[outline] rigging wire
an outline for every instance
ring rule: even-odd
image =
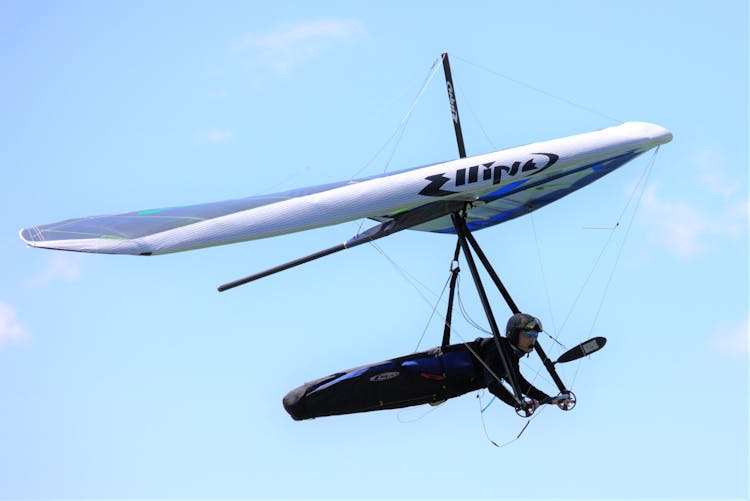
[[[438,307],[442,303],[442,299],[449,284],[451,279],[450,275],[446,281],[440,294],[440,295],[435,303],[431,314],[425,326],[414,350],[415,353],[418,352],[420,346],[431,323],[437,312]],[[445,319],[443,324],[447,323]]]
[[[351,177],[353,178],[370,166],[392,141],[396,140],[384,168],[385,173],[405,132],[406,127],[418,103],[437,71],[439,58],[434,61],[422,86],[409,109],[396,130],[372,158],[358,171]],[[432,305],[432,312],[418,342],[415,351],[419,349],[430,323],[437,313],[438,306],[443,303],[443,297],[448,284],[447,280],[439,296],[396,263],[375,243],[371,242],[374,248],[388,260],[407,282],[411,284],[426,303]],[[537,253],[543,278],[548,307],[554,330],[560,334],[569,320],[570,316],[599,262],[632,199],[632,195],[616,224],[611,230],[610,234],[594,264],[559,331],[556,330],[552,311],[550,294],[546,279],[536,227],[532,216],[531,223],[537,248]],[[623,121],[511,77],[459,57],[463,62],[549,97],[616,123],[623,123]],[[529,419],[515,438],[503,444],[499,445],[490,438],[482,415],[494,401],[494,398],[482,409],[481,397],[477,394],[480,404],[480,416],[486,437],[495,447],[504,447],[519,439],[534,418],[541,414],[541,410]],[[592,333],[601,310],[624,246],[625,240],[623,240],[591,327]],[[472,327],[486,334],[493,334],[469,317],[462,301],[459,287],[458,296],[459,307],[463,317]],[[484,362],[453,326],[449,326],[452,332],[456,334],[473,354],[499,382],[503,382]],[[474,117],[488,142],[495,148],[496,147],[479,121],[473,108],[469,106],[470,111]],[[423,291],[430,291],[438,300],[434,303],[428,299]],[[625,238],[626,240],[635,217],[635,211],[626,231]],[[561,347],[565,348],[557,339],[545,331],[548,337],[554,340]],[[645,183],[640,194],[636,211],[645,190]],[[648,170],[649,175],[657,151],[657,147]],[[435,409],[433,408],[415,420],[421,419]],[[580,366],[579,362],[573,380],[575,382]],[[534,379],[539,377],[541,366],[536,372]],[[447,323],[444,317],[443,324]]]
[[[570,390],[572,391],[578,376],[581,365],[581,360],[580,358],[577,362],[576,360],[575,370],[574,374],[571,380],[570,386]]]
[[[434,292],[408,272],[393,259],[375,242],[369,242],[399,273],[417,292],[425,303],[431,306],[432,310],[430,320],[424,330],[417,345],[416,352],[427,331],[429,324],[434,316],[438,315],[437,310],[440,305],[446,306],[443,298],[450,276],[439,296]],[[489,336],[495,335],[488,328],[484,327],[471,317],[463,303],[461,291],[461,274],[457,276],[456,291],[456,301],[462,317],[469,325],[479,332]],[[502,383],[502,378],[498,377],[494,372],[468,344],[469,343],[454,324],[449,326],[452,332],[465,344],[472,354],[491,374],[498,382]],[[532,367],[523,357],[520,361],[528,368],[534,372],[534,376],[531,380],[532,384],[540,377],[547,383],[553,385],[555,384],[542,373],[543,366]],[[423,289],[438,298],[434,305],[422,290]],[[558,344],[562,349],[566,348],[555,337],[544,331],[547,336]],[[445,326],[447,321],[444,315],[439,314]]]
[[[494,150],[500,149],[496,145],[487,132],[482,122],[472,106],[471,105],[471,101],[463,91],[461,84],[456,84],[461,94],[462,103],[466,103],[470,113],[484,136],[486,140]]]
[[[459,310],[464,320],[476,330],[489,336],[495,335],[488,329],[482,326],[470,316],[463,303],[460,288],[457,288],[457,301],[459,306]],[[544,375],[542,371],[543,366],[541,365],[534,367],[526,361],[527,356],[520,359],[520,360],[523,365],[532,371],[534,371],[534,376],[531,380],[532,384],[539,378],[540,378],[550,385],[554,385],[554,382]],[[564,348],[564,346],[552,336],[545,332],[546,334],[560,346]],[[460,285],[460,275],[459,275],[457,287]]]
[[[615,225],[609,229],[610,233],[591,271],[586,279],[573,304],[563,325],[563,327],[570,317],[574,308],[582,294],[583,290],[588,283],[605,251],[609,246],[615,232],[619,227],[637,193],[637,199],[615,258],[610,271],[604,288],[601,294],[600,299],[589,330],[588,335],[591,336],[594,331],[620,260],[624,248],[627,241],[637,213],[642,201],[643,195],[654,166],[660,147],[656,147],[633,190],[625,206],[621,212]],[[576,368],[570,384],[571,391],[575,383],[580,369],[581,359],[576,364]]]
[[[401,276],[408,283],[415,289],[424,302],[432,307],[433,303],[426,295],[423,291],[427,291],[435,297],[439,298],[443,295],[438,295],[427,286],[406,270],[394,260],[374,241],[370,241],[369,244],[388,261]]]
[[[610,273],[608,281],[597,311],[597,317],[602,307],[606,293],[618,263],[619,258],[634,220],[637,209],[641,202],[642,197],[645,190],[646,183],[655,162],[656,155],[660,149],[657,146],[650,160],[633,189],[625,205],[619,215],[614,226],[607,228],[602,228],[610,231],[605,241],[586,278],[580,288],[557,334],[562,333],[583,294],[583,293],[598,267],[601,260],[612,241],[614,236],[625,216],[634,199],[638,195],[637,203],[619,250],[616,260]],[[590,332],[590,334],[593,330],[593,323]]]
[[[479,414],[480,420],[486,439],[493,445],[498,448],[503,448],[511,444],[519,439],[529,426],[538,416],[542,414],[544,407],[540,406],[531,417],[529,417],[524,425],[515,437],[508,441],[501,444],[499,444],[490,437],[483,414],[495,399],[494,395],[490,403],[483,407],[481,394],[483,392],[478,392],[476,396],[480,410]]]
[[[257,190],[256,195],[268,194],[280,189],[284,186],[290,185],[293,180],[301,178],[305,174],[309,173],[311,169],[310,165],[305,165],[296,170],[292,172],[287,176],[279,181],[274,183],[263,189]]]
[[[452,55],[453,58],[460,60],[467,64],[516,84],[520,86],[525,87],[538,93],[559,101],[579,109],[593,114],[618,124],[624,123],[624,121],[616,118],[594,109],[580,104],[571,100],[555,94],[535,86],[492,69],[465,59],[459,56]]]
[[[371,166],[375,159],[379,157],[389,144],[396,140],[392,146],[390,154],[387,159],[383,171],[384,174],[388,169],[391,161],[405,132],[406,128],[418,103],[437,72],[441,58],[437,58],[433,63],[420,89],[408,110],[397,127],[391,135],[370,159],[358,170],[349,178],[352,180]]]
[[[401,275],[417,292],[424,302],[433,308],[432,302],[427,297],[423,290],[428,291],[435,297],[439,296],[432,291],[428,287],[405,270],[389,256],[374,242],[369,242]],[[455,325],[451,325],[451,333],[456,335],[466,347],[477,361],[482,364],[484,368],[488,371],[493,378],[502,384],[502,379],[495,372],[481,357],[473,348],[470,343]],[[446,321],[444,316],[440,315],[443,319],[444,325]],[[477,327],[484,332],[488,332],[480,327]],[[440,297],[439,303],[444,303]],[[436,310],[437,306],[432,309]],[[478,326],[478,324],[473,325]]]
[[[541,251],[541,246],[539,241],[538,234],[534,218],[533,211],[528,213],[534,237],[538,260],[547,303],[548,312],[552,326],[552,330],[557,333],[553,312],[549,286],[547,279],[547,275],[543,263]]]
[[[431,319],[436,315],[442,316],[444,325],[447,319],[441,314],[436,313],[439,305],[445,305],[444,296],[446,285],[440,295],[435,293],[415,277],[409,273],[393,259],[375,242],[369,242],[375,249],[397,270],[404,280],[414,288],[422,299],[432,308]],[[494,446],[501,448],[511,444],[520,438],[533,420],[543,412],[543,406],[539,407],[533,416],[529,418],[516,436],[503,444],[499,444],[490,438],[484,419],[483,414],[495,400],[494,396],[488,404],[482,408],[481,397],[477,394],[480,404],[480,419],[486,437]],[[455,325],[450,325],[451,333],[458,337],[472,355],[489,373],[500,385],[505,383],[474,349],[461,332]],[[483,327],[470,317],[463,304],[461,297],[460,278],[460,273],[457,279],[457,302],[463,318],[473,327],[481,332],[491,336],[492,334],[489,330]],[[435,405],[413,419],[406,419],[402,416],[405,411],[399,412],[397,419],[403,423],[409,423],[421,420],[429,414],[435,411],[439,405]],[[554,384],[541,373],[542,366],[535,369],[535,373],[532,382],[540,377],[550,384]],[[437,297],[437,302],[434,306],[422,289]],[[419,345],[426,332],[427,326],[420,337]],[[524,366],[531,368],[527,362],[522,359]]]
[[[457,300],[460,312],[465,321],[475,329],[480,332],[491,336],[494,334],[490,330],[484,327],[474,320],[466,309],[462,300],[460,285],[461,278],[459,274],[457,281]]]
[[[608,278],[599,304],[590,329],[589,334],[593,332],[597,321],[603,306],[604,301],[607,294],[627,240],[635,219],[637,213],[642,201],[643,195],[655,162],[660,146],[657,146],[653,153],[649,162],[642,175],[636,188],[640,185],[640,191],[638,198],[620,246]]]
[[[482,414],[483,413],[484,413],[496,399],[496,397],[497,396],[493,395],[489,402],[486,406],[482,407],[480,406]],[[478,393],[477,397],[478,399],[479,397],[481,401],[481,397]]]
[[[614,227],[612,227],[609,235],[601,249],[589,273],[580,288],[560,328],[557,334],[561,334],[583,294],[583,293],[597,268],[599,263],[611,241],[615,231],[619,225],[619,220]]]
[[[429,408],[425,409],[424,411],[419,413],[415,417],[404,416],[410,412],[415,412],[415,409],[411,408],[401,409],[397,414],[397,418],[396,418],[399,423],[406,424],[414,423],[420,421],[430,414],[438,409],[438,408],[444,401],[438,402],[429,404]]]

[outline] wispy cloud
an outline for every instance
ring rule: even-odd
[[[717,194],[727,199],[735,195],[741,188],[742,184],[738,179],[727,176],[726,171],[721,167],[727,164],[725,157],[719,150],[707,148],[700,152],[696,156],[696,161],[698,168],[698,180],[701,185],[706,187],[712,193]]]
[[[719,232],[720,228],[692,205],[681,201],[667,201],[660,198],[658,194],[659,186],[654,184],[647,187],[642,200],[643,208],[643,214],[651,230],[653,238],[662,246],[682,258],[686,259],[697,255],[704,251],[706,247],[703,238],[706,234]]]
[[[270,65],[282,74],[286,74],[297,65],[300,60],[310,57],[328,48],[336,42],[348,42],[358,38],[366,33],[362,22],[352,19],[327,19],[286,25],[266,33],[248,33],[232,45],[233,50],[244,52],[250,52],[256,54],[260,62]]]
[[[8,304],[0,300],[0,349],[3,349],[6,345],[15,344],[21,344],[27,341],[29,337],[29,333],[25,326],[20,323],[16,318],[17,314],[15,310]]]
[[[733,325],[719,325],[712,335],[711,340],[711,346],[716,352],[736,358],[747,358],[749,349],[748,338],[750,335],[750,317],[746,317]]]
[[[695,182],[699,188],[690,192],[702,194],[703,200],[668,200],[660,194],[661,186],[657,183],[649,185],[643,195],[641,216],[650,228],[654,239],[663,247],[683,259],[693,258],[705,252],[722,239],[737,239],[747,233],[748,215],[750,208],[747,198],[741,199],[742,190],[740,181],[732,178],[722,166],[722,158],[719,152],[706,150],[696,156]]]
[[[25,283],[30,287],[37,287],[44,286],[52,282],[59,280],[70,283],[78,279],[81,271],[80,256],[76,254],[66,253],[53,253],[46,265],[47,266]]]
[[[229,129],[214,129],[196,134],[196,139],[199,143],[208,144],[226,143],[232,141],[236,136],[235,130]]]

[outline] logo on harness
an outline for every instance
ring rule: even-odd
[[[375,382],[384,381],[395,378],[396,377],[400,375],[400,373],[396,371],[391,371],[393,372],[386,372],[375,375],[369,378],[369,380]]]

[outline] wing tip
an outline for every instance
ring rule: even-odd
[[[23,228],[19,230],[19,236],[27,245],[32,246],[37,246],[36,242],[42,241],[40,232],[38,232],[36,227],[29,228]]]
[[[118,253],[116,252],[106,252],[110,249],[107,247],[86,245],[82,245],[81,239],[65,240],[49,240],[44,238],[44,234],[40,227],[31,227],[19,229],[19,238],[30,247],[60,251],[65,251],[91,253]]]

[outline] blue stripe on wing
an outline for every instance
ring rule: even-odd
[[[543,207],[593,182],[640,155],[642,151],[632,151],[615,157],[538,179],[531,177],[512,183],[479,199],[486,203],[470,210],[467,219],[467,226],[472,231],[482,229],[508,221]],[[452,234],[456,232],[449,218],[443,218],[412,229]]]

